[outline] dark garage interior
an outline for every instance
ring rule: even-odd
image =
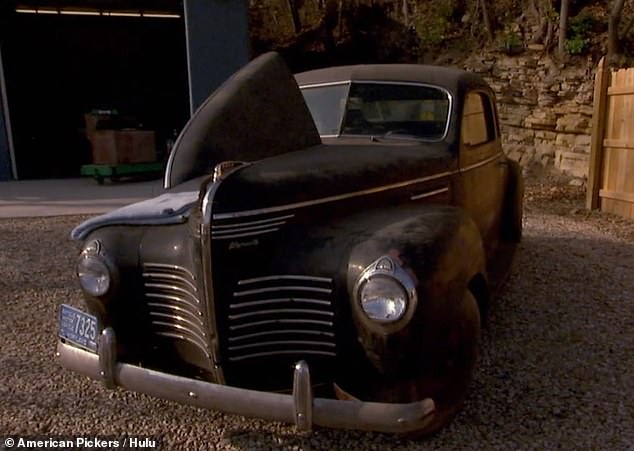
[[[50,8],[52,2],[41,1],[22,6],[27,12],[19,12],[20,4],[3,10],[3,57],[18,175],[20,179],[69,177],[79,175],[80,166],[91,162],[91,148],[85,134],[84,114],[97,110],[118,112],[108,126],[155,130],[157,159],[165,158],[167,140],[184,125],[189,115],[186,49],[184,22],[180,2],[74,2],[94,15],[73,14],[53,13],[32,12],[42,7]],[[138,14],[149,4],[171,13],[169,17],[151,15],[144,17]],[[119,10],[123,6],[135,15],[119,16],[107,14],[115,4]]]

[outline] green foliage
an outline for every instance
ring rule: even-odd
[[[568,39],[565,43],[565,47],[569,54],[574,55],[578,55],[583,53],[586,49],[588,43],[588,39],[578,38],[573,39]]]
[[[422,43],[426,45],[432,46],[440,44],[443,41],[445,32],[447,28],[447,22],[444,18],[437,16],[433,16],[425,19],[424,22],[416,27],[417,33]]]
[[[520,35],[514,29],[511,25],[506,25],[501,37],[502,39],[502,46],[504,50],[507,54],[515,54],[521,49],[522,45],[522,41]]]
[[[437,14],[445,18],[445,19],[449,19],[453,14],[458,2],[455,0],[443,0],[436,3],[438,4],[437,8]]]
[[[425,46],[435,46],[442,43],[452,25],[452,17],[459,3],[457,0],[442,0],[438,1],[419,2],[414,20],[416,31],[421,42]]]
[[[590,37],[597,20],[589,14],[585,13],[574,17],[570,21],[568,32],[568,37],[565,44],[566,50],[572,55],[578,55],[584,53],[587,49],[590,42]]]

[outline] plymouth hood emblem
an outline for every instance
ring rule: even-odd
[[[229,243],[228,249],[231,250],[239,249],[241,248],[255,246],[259,245],[259,240],[257,239],[252,239],[254,240],[246,241],[233,241]]]

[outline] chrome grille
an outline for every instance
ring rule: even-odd
[[[143,276],[146,298],[153,331],[157,336],[180,340],[190,343],[198,348],[209,358],[210,352],[203,317],[203,309],[193,273],[182,267],[174,265],[154,263],[144,263],[143,268]]]
[[[278,216],[261,219],[249,218],[230,218],[222,219],[221,215],[219,220],[215,218],[212,228],[212,238],[218,240],[231,239],[249,237],[254,237],[274,232],[280,229],[290,219],[294,217],[293,213],[288,215]]]
[[[297,275],[275,275],[239,281],[232,295],[232,301],[229,307],[229,319],[228,356],[229,361],[240,361],[270,356],[293,356],[298,357],[309,355],[332,357],[336,356],[336,344],[334,328],[335,315],[332,303],[332,279],[327,278]]]

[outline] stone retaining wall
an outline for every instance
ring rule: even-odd
[[[491,85],[496,92],[504,142],[506,152],[524,166],[539,163],[545,167],[551,167],[578,179],[588,179],[595,65],[589,59],[585,66],[562,65],[540,51],[529,49],[525,54],[513,57],[497,54],[472,58],[464,64],[465,68],[481,74]]]

